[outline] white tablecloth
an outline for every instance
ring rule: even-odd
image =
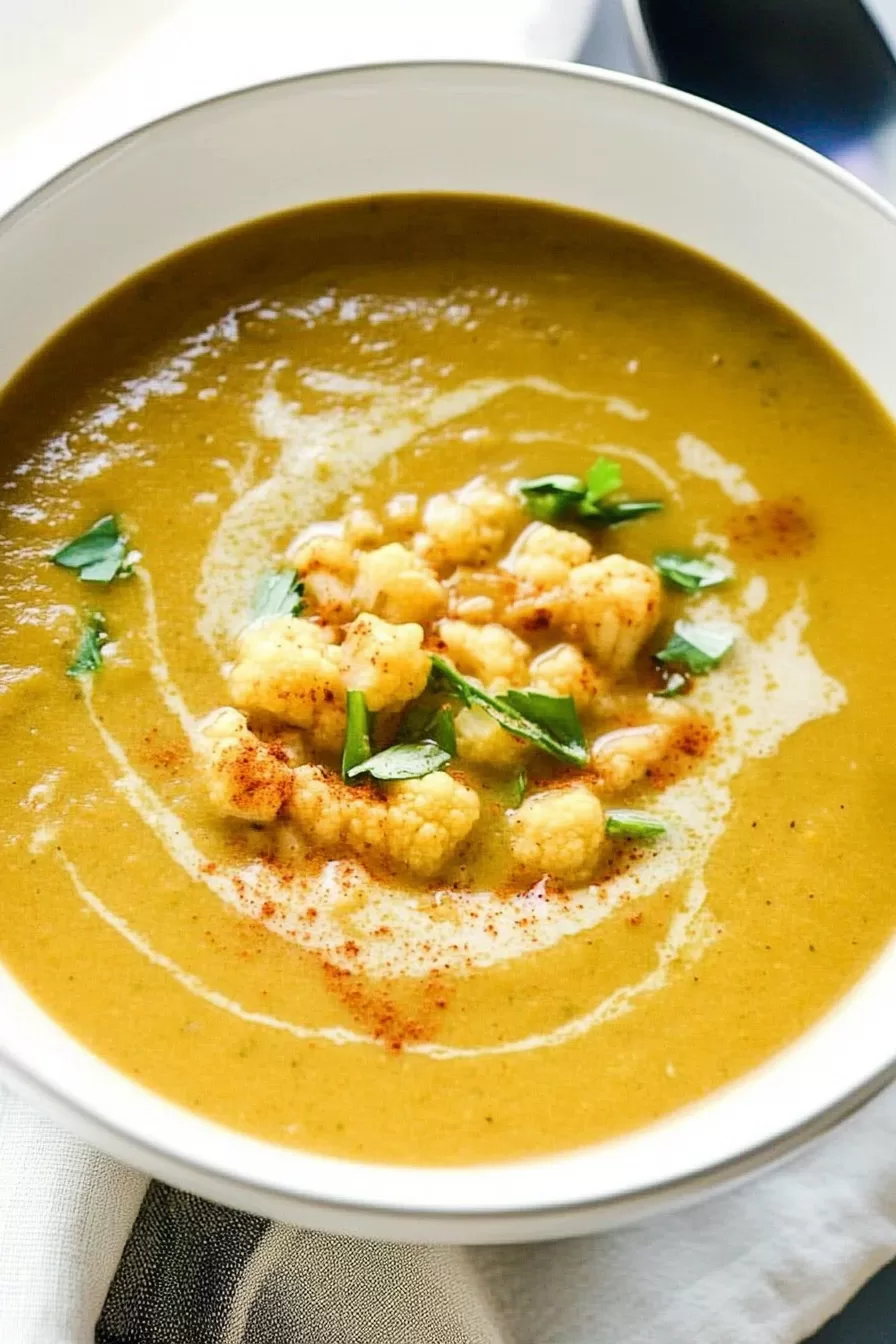
[[[558,1243],[477,1249],[410,1247],[337,1238],[268,1223],[158,1186],[151,1187],[132,1238],[128,1239],[147,1181],[62,1132],[16,1097],[0,1088],[0,1339],[5,1344],[94,1344],[94,1324],[124,1250],[97,1338],[100,1344],[796,1344],[842,1306],[865,1279],[896,1253],[896,1090],[892,1090],[811,1150],[773,1173],[699,1206],[615,1233]]]

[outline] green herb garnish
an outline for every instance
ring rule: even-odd
[[[432,741],[408,744],[396,744],[359,763],[346,772],[346,778],[351,780],[365,774],[377,780],[386,781],[404,780],[422,777],[439,770],[451,759],[449,753]]]
[[[452,756],[456,755],[456,735],[453,714],[448,706],[435,704],[425,697],[408,706],[402,718],[397,735],[398,741],[408,743],[424,741],[433,741]]]
[[[93,524],[87,531],[58,549],[50,558],[58,566],[77,572],[80,579],[89,582],[107,583],[117,577],[126,577],[133,573],[133,564],[129,561],[126,538],[121,534],[117,517],[113,515],[106,515]]]
[[[607,836],[632,839],[652,839],[668,833],[668,826],[663,820],[649,813],[630,809],[612,809],[605,812],[605,827]]]
[[[601,526],[613,526],[636,520],[647,515],[661,511],[664,507],[663,502],[658,500],[629,500],[589,503],[587,497],[580,509],[580,516],[583,522],[593,522]]]
[[[454,668],[438,655],[432,655],[432,672],[431,681],[455,696],[466,706],[479,704],[507,731],[517,737],[530,741],[551,755],[568,763],[580,766],[586,764],[587,756],[584,746],[573,742],[565,742],[531,719],[524,716],[506,702],[493,697],[457,672]]]
[[[673,634],[664,648],[654,656],[662,663],[682,667],[695,676],[704,675],[716,667],[735,642],[735,636],[732,632],[715,627],[680,620],[675,623]]]
[[[622,486],[622,470],[618,463],[606,458],[600,457],[589,470],[585,479],[586,499],[592,503],[596,503],[609,494],[618,491]]]
[[[587,488],[581,479],[571,475],[557,474],[544,476],[523,482],[520,487],[530,514],[539,521],[552,522],[568,515],[584,500]]]
[[[457,747],[454,717],[450,709],[446,706],[442,706],[436,712],[424,735],[427,739],[435,742],[438,746],[452,757],[456,754]]]
[[[348,779],[350,772],[371,757],[370,735],[371,717],[363,692],[356,690],[348,690],[346,697],[346,732],[341,765],[343,778]]]
[[[584,748],[585,742],[584,735],[573,698],[569,696],[557,696],[529,690],[510,690],[497,698],[530,722],[546,730],[559,741],[568,746]]]
[[[659,500],[607,500],[622,487],[622,473],[619,464],[602,456],[592,466],[584,479],[564,474],[549,475],[522,482],[520,488],[530,514],[541,521],[552,522],[565,519],[604,526],[610,526],[636,519],[664,508]]]
[[[515,808],[519,807],[525,797],[528,781],[525,770],[520,770],[516,776],[509,782],[507,790],[508,806]]]
[[[680,552],[669,551],[657,553],[654,557],[654,566],[656,570],[665,581],[675,587],[691,593],[700,590],[717,586],[730,580],[731,575],[718,561],[708,557],[695,556]]]
[[[267,572],[260,577],[253,592],[251,610],[253,619],[264,619],[276,617],[298,615],[302,609],[303,585],[294,569],[281,569]]]
[[[72,662],[67,670],[67,676],[79,677],[91,674],[103,665],[103,645],[109,640],[105,619],[102,613],[96,611],[89,614]]]
[[[674,698],[683,693],[687,690],[689,682],[687,676],[677,671],[671,671],[666,678],[663,689],[653,693],[662,698]]]

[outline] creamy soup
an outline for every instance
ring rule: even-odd
[[[100,301],[44,349],[0,398],[3,461],[0,668],[4,898],[0,956],[32,995],[83,1043],[150,1088],[227,1125],[289,1145],[368,1160],[458,1163],[562,1150],[643,1125],[737,1077],[805,1030],[856,980],[892,933],[892,715],[881,690],[890,677],[889,580],[879,546],[896,486],[893,427],[867,391],[815,334],[744,282],[673,244],[601,220],[511,202],[417,197],[355,202],[264,220],[176,255]]]

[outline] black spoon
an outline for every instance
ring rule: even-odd
[[[861,0],[624,0],[631,35],[645,72],[673,85],[745,113],[800,140],[843,165],[896,200],[896,59]]]

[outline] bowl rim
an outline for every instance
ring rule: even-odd
[[[585,1161],[600,1143],[523,1159],[436,1167],[391,1163],[369,1163],[286,1148],[269,1140],[260,1140],[201,1116],[204,1122],[238,1139],[358,1173],[350,1200],[339,1194],[308,1191],[278,1180],[265,1180],[214,1161],[111,1120],[100,1107],[92,1109],[71,1088],[0,1044],[0,1070],[26,1092],[40,1097],[90,1139],[100,1135],[123,1160],[142,1162],[168,1180],[173,1172],[189,1188],[191,1177],[202,1176],[207,1191],[215,1185],[252,1208],[254,1195],[266,1195],[300,1202],[303,1207],[413,1218],[432,1217],[447,1225],[470,1219],[486,1219],[495,1227],[514,1220],[612,1208],[622,1211],[620,1220],[643,1216],[661,1196],[683,1201],[733,1183],[786,1157],[854,1113],[896,1079],[896,1043],[888,1060],[845,1092],[801,1120],[725,1158],[705,1165],[696,1160],[664,1181],[650,1181],[607,1194],[588,1194],[560,1199],[535,1199],[522,1193],[511,1201],[478,1201],[450,1208],[425,1193],[393,1203],[364,1191],[363,1171],[417,1173],[424,1188],[427,1176],[478,1173],[480,1189],[487,1186],[489,1172],[520,1172],[563,1160]],[[178,108],[105,143],[69,164],[0,215],[0,238],[101,164],[167,125],[201,112],[273,90],[373,73],[482,70],[527,73],[617,87],[658,102],[683,106],[793,158],[872,208],[896,226],[896,208],[845,169],[789,137],[746,116],[702,98],[632,74],[556,60],[514,60],[450,58],[349,63],[244,86]],[[15,981],[23,996],[70,1041],[110,1073],[185,1116],[193,1113],[131,1079],[78,1041]]]

